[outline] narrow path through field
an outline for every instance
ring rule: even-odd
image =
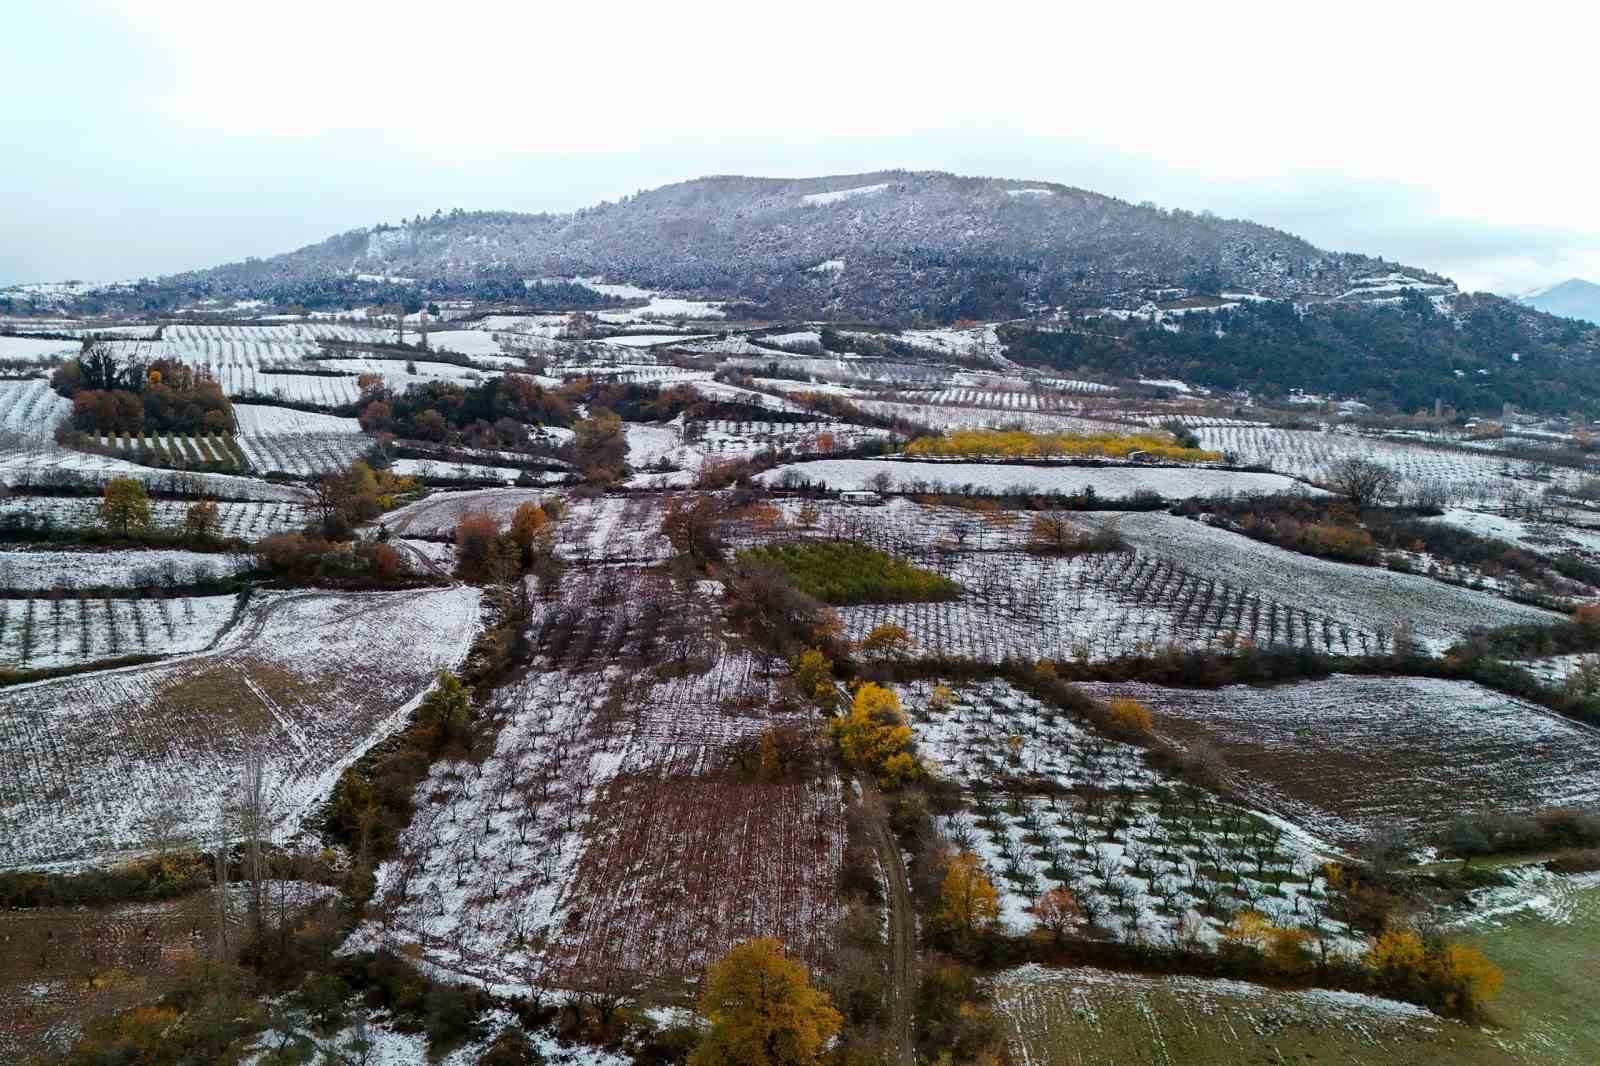
[[[891,1029],[898,1050],[897,1061],[904,1066],[914,1066],[916,1057],[914,1035],[912,1029],[912,1007],[916,986],[916,936],[914,910],[904,862],[898,842],[889,824],[887,807],[881,794],[869,778],[858,775],[866,818],[873,844],[888,884],[887,908],[889,918]]]

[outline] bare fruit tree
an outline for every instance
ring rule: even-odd
[[[1330,490],[1344,497],[1357,507],[1375,506],[1396,495],[1400,488],[1400,477],[1394,469],[1369,459],[1353,457],[1341,460],[1330,467],[1324,479]]]

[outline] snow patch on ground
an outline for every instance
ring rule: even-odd
[[[888,183],[877,184],[803,195],[800,199],[802,203],[811,206],[825,206],[861,197],[874,195],[882,192],[889,187]]]

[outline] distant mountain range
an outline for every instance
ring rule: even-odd
[[[592,277],[726,302],[732,318],[861,320],[890,325],[944,324],[960,319],[1023,320],[1017,351],[1056,369],[1084,368],[1107,376],[1177,378],[1212,387],[1330,392],[1409,409],[1442,399],[1463,409],[1497,411],[1503,402],[1552,411],[1589,404],[1600,414],[1600,331],[1542,313],[1557,289],[1522,303],[1487,294],[1462,294],[1442,275],[1356,253],[1325,251],[1292,234],[1246,221],[1134,204],[1067,185],[925,172],[887,171],[796,180],[720,176],[673,184],[568,214],[455,211],[350,231],[292,252],[90,293],[51,294],[52,310],[169,312],[205,300],[214,308],[248,300],[318,310],[406,300],[454,298],[558,307],[600,297],[581,286],[533,284],[536,279]],[[0,290],[0,312],[43,309],[36,296]]]
[[[1573,278],[1559,284],[1520,294],[1515,299],[1522,304],[1558,316],[1580,319],[1595,324],[1600,324],[1600,286],[1581,279]]]

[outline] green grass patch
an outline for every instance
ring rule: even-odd
[[[870,603],[897,603],[951,600],[960,596],[963,588],[954,581],[854,541],[794,542],[747,549],[738,553],[739,560],[770,565],[782,572],[794,587],[830,605],[843,606]]]
[[[1558,1066],[1576,1066],[1600,1061],[1600,1029],[1593,991],[1600,980],[1600,886],[1555,890],[1549,915],[1530,910],[1517,912],[1466,928],[1457,935],[1459,940],[1479,948],[1506,973],[1504,989],[1487,1005],[1490,1022],[1506,1027],[1498,1035],[1500,1042],[1525,1061]]]

